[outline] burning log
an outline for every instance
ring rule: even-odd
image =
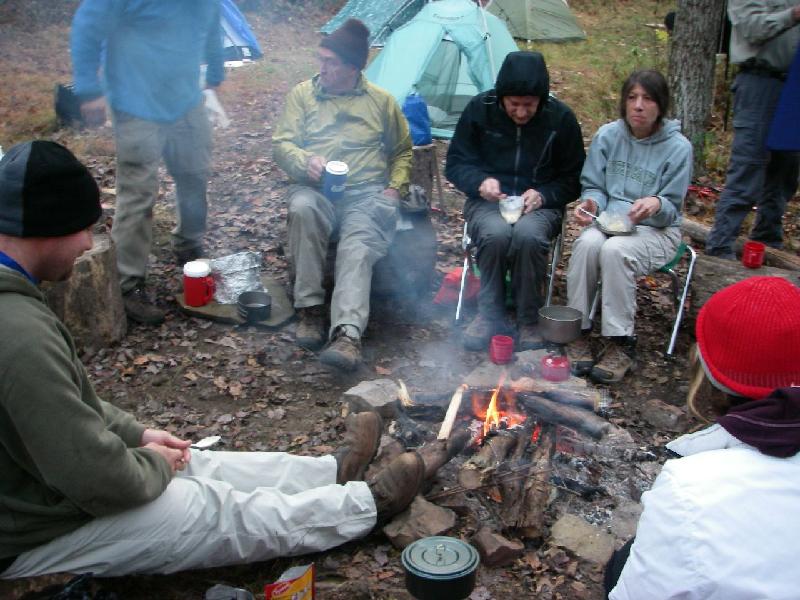
[[[609,422],[588,411],[578,408],[557,403],[536,394],[519,392],[517,396],[518,401],[529,410],[536,414],[541,420],[550,423],[563,425],[583,432],[596,439],[600,439],[613,427]]]
[[[461,403],[465,387],[462,384],[453,395],[446,413],[437,438],[439,440],[447,440],[449,436],[461,405]]]
[[[513,488],[503,489],[503,506],[501,510],[501,515],[507,527],[517,530],[522,536],[528,539],[537,539],[542,537],[544,532],[544,514],[550,494],[551,461],[555,448],[555,428],[549,425],[544,425],[541,430],[537,445],[534,451],[527,469],[529,476],[521,480],[521,486]]]
[[[603,393],[599,390],[587,388],[564,387],[558,383],[554,383],[543,380],[528,378],[523,378],[513,382],[512,388],[518,396],[525,397],[532,394],[542,397],[557,403],[580,407],[586,410],[597,411],[604,403]],[[484,388],[470,388],[471,392],[488,395],[492,393],[494,389]]]
[[[506,458],[516,445],[518,440],[517,435],[510,431],[500,431],[488,437],[479,451],[465,462],[459,471],[458,478],[460,484],[467,489],[478,489],[484,482]]]

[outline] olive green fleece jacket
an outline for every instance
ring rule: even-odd
[[[76,529],[93,518],[117,513],[152,501],[164,491],[172,476],[166,460],[151,449],[138,448],[144,428],[130,415],[98,398],[78,357],[74,343],[67,329],[47,306],[40,290],[21,274],[0,265],[0,559],[16,556]]]
[[[287,96],[283,113],[272,136],[274,160],[295,182],[312,187],[320,187],[320,182],[312,182],[307,175],[307,162],[311,156],[318,155],[327,159],[346,162],[349,169],[347,185],[370,184],[396,189],[402,196],[407,193],[411,169],[412,145],[407,122],[398,104],[388,92],[368,82],[362,74],[352,92],[341,95],[328,95],[320,88],[318,75],[295,86]]]

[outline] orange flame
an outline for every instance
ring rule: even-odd
[[[503,387],[507,374],[503,371],[496,387],[492,392],[488,405],[480,401],[485,397],[474,393],[472,398],[473,412],[477,419],[484,419],[482,439],[493,429],[499,428],[503,423],[508,429],[526,421],[527,415],[521,412],[517,408],[513,391]]]

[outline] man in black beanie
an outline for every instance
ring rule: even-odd
[[[314,351],[329,342],[320,355],[320,362],[344,370],[354,370],[361,361],[361,337],[368,322],[370,289],[373,264],[386,254],[394,235],[399,198],[407,192],[410,175],[412,148],[407,122],[398,104],[390,94],[368,82],[361,72],[366,63],[369,44],[369,31],[360,20],[350,19],[322,41],[318,53],[321,72],[310,80],[298,84],[288,95],[283,114],[273,134],[273,157],[294,182],[287,192],[289,253],[295,275],[294,300],[300,319],[296,334],[297,344]],[[344,192],[337,198],[323,196],[324,172],[329,161],[346,164],[348,171]],[[328,247],[332,239],[337,241],[335,279],[330,311],[330,328],[326,330],[325,295],[323,276]]]
[[[98,187],[88,170],[64,147],[52,142],[34,141],[13,146],[0,163],[0,398],[0,578],[19,578],[61,572],[119,575],[135,573],[169,573],[182,570],[257,561],[324,550],[364,535],[409,504],[419,491],[426,468],[420,453],[404,452],[365,483],[363,474],[378,449],[382,420],[372,411],[348,415],[344,445],[331,456],[306,457],[277,452],[221,452],[189,450],[190,442],[138,423],[132,415],[98,398],[66,327],[47,306],[37,283],[41,280],[67,279],[76,258],[92,246],[91,228],[101,214]]]

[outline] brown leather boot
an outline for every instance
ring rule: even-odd
[[[595,360],[592,353],[588,334],[582,334],[579,338],[567,344],[565,350],[570,362],[572,374],[579,377],[589,374],[595,365]]]
[[[306,307],[297,309],[299,321],[295,334],[296,343],[300,346],[309,350],[315,351],[322,347],[326,339],[326,315],[324,305],[316,305],[318,306]]]
[[[360,339],[346,335],[342,327],[338,327],[334,332],[330,344],[319,354],[319,360],[324,364],[346,371],[352,371],[356,370],[361,361],[361,344]]]
[[[599,360],[591,370],[590,376],[593,381],[607,384],[618,383],[623,380],[626,374],[636,367],[635,339],[631,338],[624,339],[618,338],[611,338],[602,352]]]
[[[128,318],[135,322],[146,325],[159,325],[165,321],[165,312],[156,306],[147,295],[142,285],[140,285],[123,294],[122,298],[125,311]]]
[[[333,454],[337,461],[337,484],[343,484],[349,481],[363,481],[364,473],[377,452],[382,431],[382,422],[380,416],[374,412],[368,411],[359,413],[351,413],[345,420],[346,429],[343,446]]]
[[[416,451],[410,451],[402,454],[392,460],[389,464],[367,483],[375,501],[377,510],[377,519],[379,524],[383,523],[406,508],[412,501],[419,491],[424,478],[425,466],[422,458]]]

